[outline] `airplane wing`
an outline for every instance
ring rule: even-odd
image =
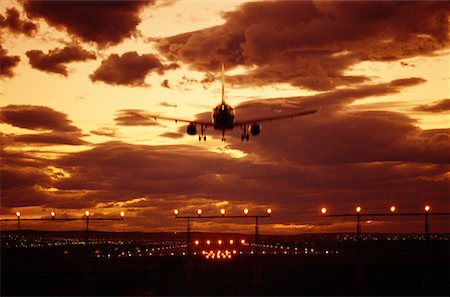
[[[172,121],[179,122],[188,123],[192,123],[205,126],[211,126],[215,125],[210,121],[209,122],[203,121],[190,120],[167,117],[163,116],[146,114],[145,117],[151,119],[155,120],[155,121],[159,119],[162,120]]]
[[[274,120],[279,120],[288,118],[291,119],[295,117],[305,116],[308,115],[317,113],[321,109],[319,108],[320,109],[310,110],[288,114],[283,114],[275,116],[267,117],[257,118],[250,120],[241,121],[237,121],[233,124],[236,126],[243,126],[253,124],[253,123],[270,122]]]

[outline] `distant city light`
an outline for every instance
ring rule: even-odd
[[[202,212],[201,208],[200,210],[199,208],[197,211],[198,216],[201,216]]]
[[[89,211],[85,211],[85,216],[88,217],[90,216],[90,212]]]
[[[245,240],[243,238],[241,241],[241,244],[245,244]]]
[[[221,209],[220,212],[222,216],[225,215],[226,210],[225,209]]]
[[[21,214],[18,210],[16,213],[17,218],[18,217],[22,216],[21,215]]]
[[[324,206],[321,210],[322,215],[323,214],[326,214],[327,212],[327,210]]]
[[[222,244],[222,240],[218,240],[218,244],[221,245]]]
[[[234,240],[230,239],[232,240],[229,240],[230,245],[232,245],[234,242]]]
[[[199,240],[195,240],[194,244],[195,242],[195,245],[199,245]]]
[[[120,212],[121,219],[122,218],[124,218],[125,214],[126,213],[122,211],[123,212]]]
[[[359,205],[358,207],[355,208],[357,209],[355,209],[357,213],[360,213],[362,209]]]
[[[243,211],[246,216],[249,212],[248,208],[245,208]]]
[[[267,211],[268,216],[269,215],[272,213],[272,209],[271,208],[267,208],[266,213]]]
[[[427,213],[431,208],[429,205],[426,205],[424,209]]]
[[[395,206],[391,206],[390,209],[390,210],[393,214],[396,210],[396,207]]]
[[[209,244],[211,243],[210,240],[208,240],[206,241],[207,245],[211,245]]]

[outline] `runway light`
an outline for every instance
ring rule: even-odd
[[[270,214],[271,216],[272,210],[271,208],[267,208],[266,212],[269,216]]]
[[[224,210],[226,209],[221,209],[220,212],[222,216],[224,216],[226,211]]]
[[[173,212],[174,215],[177,216],[178,216],[179,212],[178,209],[174,209]]]
[[[17,218],[18,217],[22,216],[21,215],[21,214],[18,210],[16,213]]]
[[[125,214],[123,211],[119,213],[121,214],[120,215],[122,219],[124,218]]]
[[[89,211],[85,211],[85,216],[88,217],[90,216],[90,212]]]
[[[201,216],[202,212],[201,208],[200,210],[199,208],[197,211],[198,216]]]
[[[249,212],[248,208],[245,208],[243,211],[246,216]]]
[[[391,206],[390,209],[390,210],[393,214],[396,210],[396,207],[395,206]]]
[[[357,209],[355,209],[357,213],[360,213],[362,209],[359,205],[358,207],[355,208]]]
[[[425,211],[427,212],[432,208],[428,205],[426,205],[424,208]]]
[[[53,210],[50,214],[52,218],[54,218],[56,214]]]
[[[324,206],[321,210],[321,212],[324,216],[327,212],[327,210]]]

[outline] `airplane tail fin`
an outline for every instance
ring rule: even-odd
[[[224,65],[222,62],[222,71],[221,75],[222,87],[222,104],[225,104],[224,89]]]

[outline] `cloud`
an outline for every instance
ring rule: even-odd
[[[253,213],[263,212],[265,206],[271,206],[277,215],[270,220],[273,224],[301,222],[312,226],[313,230],[324,223],[317,213],[320,206],[325,206],[335,212],[352,210],[356,203],[361,203],[366,210],[385,210],[389,203],[395,203],[404,210],[421,209],[424,195],[435,209],[446,209],[447,174],[447,164],[431,163],[419,163],[414,160],[393,161],[389,158],[372,161],[361,161],[361,155],[370,155],[374,151],[388,151],[396,144],[401,150],[405,137],[398,141],[392,136],[385,142],[379,142],[380,134],[394,128],[396,136],[409,129],[402,117],[379,127],[377,122],[370,126],[373,130],[363,140],[358,140],[361,136],[355,128],[360,121],[348,126],[342,125],[335,128],[333,138],[325,139],[320,135],[310,140],[315,144],[304,147],[306,142],[296,142],[285,136],[294,131],[302,138],[310,135],[301,127],[290,122],[291,128],[279,135],[261,134],[268,137],[262,142],[256,139],[244,144],[232,140],[227,147],[249,152],[247,158],[238,159],[212,152],[201,146],[172,145],[168,146],[133,145],[120,142],[110,142],[94,145],[92,149],[65,154],[52,160],[24,161],[25,156],[2,155],[7,161],[8,170],[16,172],[3,187],[19,189],[24,193],[34,193],[31,197],[26,196],[15,202],[13,197],[18,192],[8,191],[0,203],[10,206],[40,204],[49,207],[80,209],[91,208],[109,210],[119,208],[126,211],[133,218],[130,224],[141,230],[154,230],[158,228],[175,228],[170,218],[172,209],[177,208],[184,213],[194,213],[199,206],[207,213],[214,213],[225,204],[229,214],[240,213],[244,206],[249,207]],[[420,146],[424,139],[429,140],[448,131],[417,131],[417,136],[410,141]],[[71,175],[63,178],[51,178],[51,172],[40,169],[45,163]],[[314,152],[328,145],[336,145],[328,150],[329,156]],[[148,224],[137,218],[147,216],[151,212],[154,219]],[[439,149],[437,140],[427,144],[431,150]],[[332,127],[336,122],[320,126],[314,132]],[[210,230],[219,226],[214,224],[195,228]],[[270,152],[261,151],[266,144],[270,146]],[[342,147],[342,142],[351,142],[346,148]],[[347,160],[342,160],[342,154],[350,155]],[[26,172],[34,172],[42,175],[27,175]],[[362,114],[358,119],[365,119],[368,115]],[[351,145],[358,146],[346,152]],[[335,162],[322,162],[323,158]],[[46,191],[50,188],[57,189],[52,192]],[[230,228],[246,228],[238,225]],[[278,152],[285,150],[283,157]],[[365,152],[373,145],[378,146]],[[370,139],[369,144],[362,141]],[[398,125],[407,127],[398,129]],[[304,162],[312,158],[313,162]]]
[[[242,85],[262,85],[274,83],[288,83],[295,86],[321,91],[334,89],[339,86],[359,84],[370,79],[364,76],[351,76],[344,74],[351,66],[363,61],[393,61],[421,55],[430,55],[449,46],[449,29],[447,16],[450,6],[443,2],[390,2],[386,1],[373,3],[346,1],[327,2],[323,1],[272,1],[270,2],[251,2],[241,5],[236,11],[224,13],[225,24],[161,39],[158,43],[158,50],[168,58],[190,64],[196,70],[217,72],[222,62],[229,69],[239,65],[247,66],[246,73],[227,77],[227,81]]]
[[[84,41],[97,43],[101,47],[120,43],[123,40],[135,36],[139,33],[137,27],[141,21],[139,15],[140,11],[145,7],[156,3],[152,0],[148,1],[45,1],[29,0],[24,2],[24,8],[28,16],[32,18],[44,18],[48,24],[60,28],[66,29],[68,33],[79,38]]]
[[[34,205],[41,205],[46,201],[45,194],[39,191],[38,185],[47,186],[51,185],[51,178],[43,172],[47,165],[47,164],[51,164],[52,160],[47,160],[30,155],[30,154],[19,151],[12,152],[7,150],[2,149],[0,156],[1,164],[1,176],[2,182],[0,183],[2,194],[2,198],[0,202],[2,207],[16,207]]]
[[[165,79],[161,84],[162,87],[170,89],[169,83],[167,79]]]
[[[3,27],[8,28],[11,32],[16,33],[20,33],[24,34],[28,36],[32,36],[36,32],[38,28],[36,24],[32,22],[20,19],[19,11],[15,8],[8,8],[6,11],[6,17],[0,14],[0,28]]]
[[[164,107],[169,107],[173,108],[177,107],[177,104],[171,104],[167,102],[161,102],[160,105]]]
[[[148,86],[145,82],[145,78],[150,72],[155,71],[160,74],[162,74],[169,69],[173,69],[179,67],[175,64],[163,65],[157,57],[151,54],[140,55],[135,52],[126,52],[120,56],[116,54],[111,55],[101,63],[100,67],[94,71],[95,72],[89,76],[92,81],[101,81],[108,84],[117,85],[138,86],[143,87]]]
[[[129,109],[125,110],[122,110],[118,111],[118,116],[113,120],[115,120],[117,125],[126,126],[155,126],[160,125],[160,124],[156,122],[150,117],[145,113],[147,112],[140,110]]]
[[[54,110],[48,107],[43,106],[23,105],[8,105],[0,108],[0,122],[21,128],[37,131],[49,130],[52,132],[46,132],[35,134],[9,135],[10,139],[9,142],[11,146],[18,143],[28,143],[46,145],[62,144],[69,145],[80,145],[88,143],[81,139],[82,135],[81,130],[77,127],[72,125],[66,114]]]
[[[33,68],[52,73],[56,73],[60,74],[64,76],[68,76],[67,68],[65,64],[68,63],[82,61],[86,61],[92,59],[96,59],[96,54],[92,51],[87,51],[76,45],[71,45],[63,48],[56,48],[52,50],[45,54],[40,50],[31,50],[26,52],[26,54],[29,59],[30,64]]]
[[[19,135],[14,137],[14,141],[17,142],[36,144],[53,145],[57,144],[70,145],[80,145],[87,144],[87,142],[80,139],[81,135],[77,132],[73,133],[69,133],[65,132],[61,133],[55,132],[50,133],[28,134]]]
[[[59,132],[80,132],[80,129],[72,125],[66,114],[56,111],[49,107],[29,105],[8,105],[0,108],[0,122],[6,123],[16,127],[34,130],[51,130]]]
[[[445,99],[438,101],[433,104],[427,105],[421,105],[413,109],[415,111],[430,112],[434,113],[449,112],[450,110],[450,99]]]
[[[90,131],[90,133],[96,135],[100,136],[115,137],[117,136],[117,130],[116,128],[108,127],[102,127],[98,129]]]
[[[17,66],[20,61],[20,57],[18,56],[8,56],[7,54],[7,50],[3,49],[4,48],[0,45],[0,73],[0,77],[13,77],[14,75],[12,69]]]
[[[169,138],[175,139],[179,139],[183,137],[184,135],[184,133],[170,132],[166,132],[161,134],[158,136]]]

